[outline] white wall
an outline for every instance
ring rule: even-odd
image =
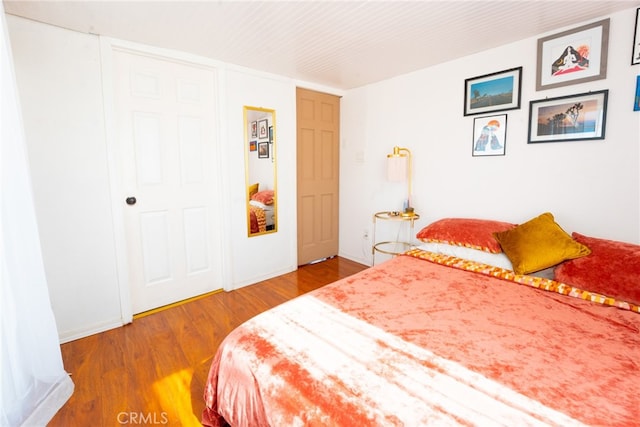
[[[414,206],[422,216],[415,229],[443,216],[474,216],[521,222],[545,211],[552,211],[565,230],[632,242],[640,242],[640,114],[632,111],[636,77],[640,68],[629,66],[635,8],[611,16],[608,79],[535,93],[536,37],[345,93],[218,63],[220,93],[220,140],[228,160],[224,177],[225,194],[220,207],[229,213],[225,219],[225,266],[231,290],[296,268],[295,85],[342,95],[340,255],[369,264],[371,257],[371,242],[362,238],[365,229],[370,235],[372,214],[377,211],[401,209],[405,185],[385,181],[385,158],[395,144],[411,148],[415,158]],[[60,338],[65,341],[121,324],[117,242],[125,240],[118,234],[110,192],[99,37],[81,34],[7,15],[23,112],[45,268]],[[259,237],[247,238],[244,200],[243,105],[276,109],[278,182],[278,232]],[[464,79],[523,65],[522,109],[508,112],[506,157],[471,157],[472,117],[462,117]],[[526,145],[529,100],[609,88],[610,92],[606,140],[600,141]]]
[[[548,210],[554,214],[558,223],[568,232],[576,231],[593,236],[638,243],[640,238],[640,113],[633,111],[636,75],[640,74],[640,67],[630,65],[635,13],[635,7],[611,16],[607,79],[536,92],[535,83],[537,37],[500,47],[485,52],[347,92],[342,99],[342,117],[340,255],[366,263],[371,261],[371,242],[362,238],[365,229],[370,230],[372,214],[377,211],[401,209],[407,185],[385,181],[385,158],[395,145],[411,148],[414,156],[414,205],[421,218],[416,225],[416,230],[434,220],[448,216],[491,218],[520,223]],[[506,155],[497,157],[472,157],[472,127],[474,116],[463,117],[464,79],[508,69],[523,66],[521,109],[508,111]],[[527,144],[529,101],[609,88],[609,97],[605,140]],[[396,225],[378,224],[389,233],[398,233]]]
[[[128,303],[128,297],[120,294],[127,291],[126,276],[118,271],[118,262],[125,256],[121,232],[118,203],[111,200],[111,178],[108,169],[108,131],[105,117],[109,96],[104,97],[102,74],[110,72],[110,65],[101,66],[101,49],[109,49],[109,43],[102,43],[97,36],[74,32],[6,14],[15,62],[15,66],[25,124],[37,216],[40,230],[46,274],[61,341],[67,341],[121,325],[128,320],[129,309],[120,306]],[[188,60],[218,68],[220,96],[219,136],[226,159],[223,166],[224,195],[219,207],[229,214],[224,216],[223,267],[229,280],[223,287],[229,290],[297,269],[295,191],[295,81],[200,58],[189,56]],[[276,109],[278,182],[278,232],[248,239],[246,230],[243,113],[243,105]],[[186,54],[162,50],[161,54],[171,54],[184,59]],[[123,45],[141,47],[124,41]]]
[[[15,67],[22,108],[43,257],[52,305],[61,339],[66,340],[85,335],[87,330],[97,331],[121,325],[120,299],[117,284],[116,257],[107,165],[104,114],[102,98],[100,54],[98,37],[64,30],[6,15],[14,55]]]
[[[226,147],[230,164],[235,166],[229,170],[228,190],[230,194],[229,219],[231,242],[230,246],[231,256],[233,288],[239,287],[295,270],[297,266],[296,231],[296,176],[295,161],[296,131],[295,86],[292,81],[274,76],[256,74],[248,70],[231,69],[226,72],[225,84],[226,96],[225,106],[226,114],[226,123],[228,130]],[[277,183],[277,232],[253,237],[247,237],[246,200],[246,190],[244,164],[244,140],[243,109],[244,105],[275,110]]]

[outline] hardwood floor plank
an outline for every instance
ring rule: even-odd
[[[71,398],[49,423],[50,427],[65,426],[159,425],[170,426],[198,426],[204,406],[203,392],[211,361],[218,347],[226,335],[246,320],[274,306],[367,268],[367,266],[342,258],[337,257],[323,262],[300,267],[297,271],[233,291],[216,293],[136,319],[132,324],[61,345],[65,369],[72,374],[75,390]]]

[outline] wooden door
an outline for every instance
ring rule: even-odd
[[[126,52],[114,51],[114,116],[116,120],[117,136],[115,144],[118,169],[120,202],[123,207],[128,275],[133,314],[145,311],[222,288],[220,260],[219,213],[216,202],[220,199],[215,130],[215,71],[174,61]]]
[[[336,96],[298,88],[297,93],[297,203],[298,243],[298,265],[302,265],[338,254],[339,168],[339,113],[340,99]]]

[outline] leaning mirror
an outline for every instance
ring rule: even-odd
[[[276,140],[275,110],[256,107],[244,106],[245,142],[245,163],[247,214],[247,220],[248,236],[251,237],[276,232],[277,228],[276,165],[275,154]]]

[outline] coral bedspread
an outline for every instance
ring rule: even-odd
[[[508,276],[505,270],[475,266],[476,273],[465,269],[471,262],[414,250],[411,256],[401,256],[290,301],[253,318],[232,332],[224,341],[213,360],[205,392],[206,406],[202,420],[205,425],[259,426],[332,425],[348,426],[433,425],[638,425],[640,413],[640,315],[636,308],[614,300],[616,307],[528,286],[540,284],[528,276]],[[551,288],[557,289],[558,282],[546,281]]]
[[[266,231],[266,226],[267,224],[265,211],[258,207],[249,204],[250,224],[250,233],[255,233],[262,232]]]

